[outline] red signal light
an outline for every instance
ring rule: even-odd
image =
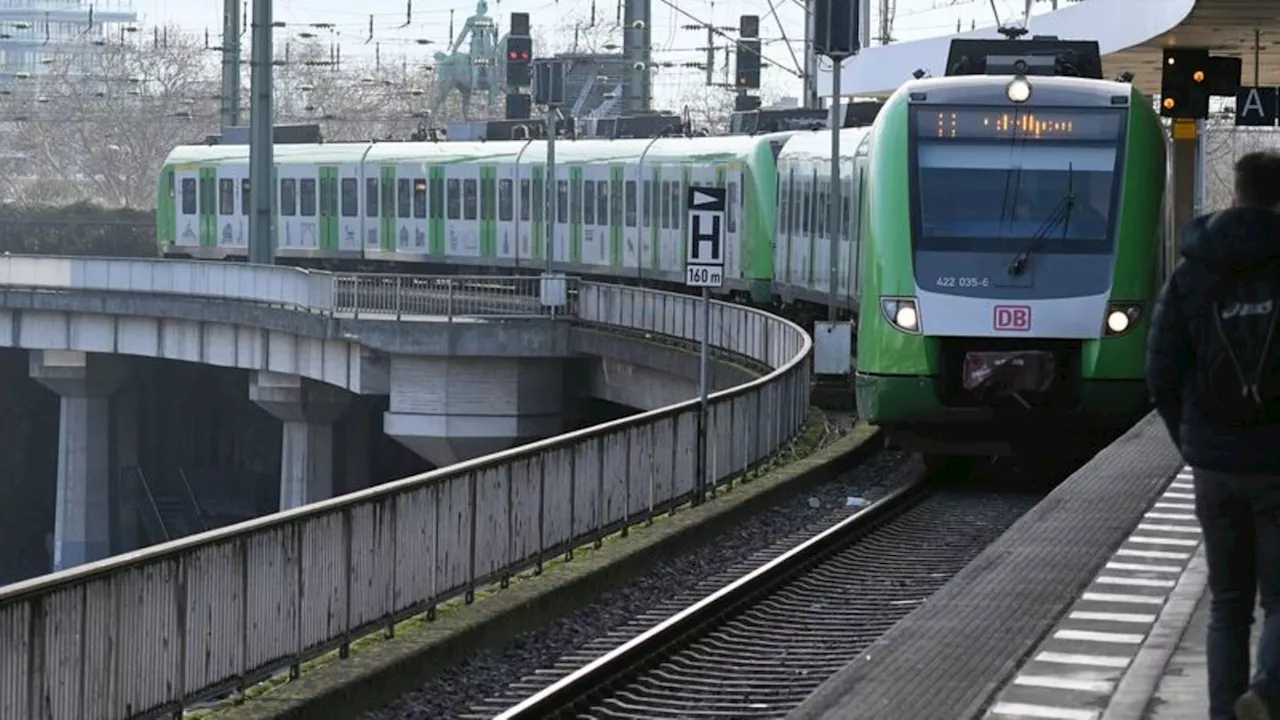
[[[509,51],[509,59],[513,60],[517,60],[519,57],[519,53],[515,51],[511,51],[510,53]]]
[[[530,58],[530,54],[526,51],[521,54],[521,59],[525,60],[529,60]]]

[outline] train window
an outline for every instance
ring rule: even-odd
[[[531,185],[532,193],[531,191],[532,217],[535,222],[543,222],[545,218],[544,180],[539,177],[535,177]]]
[[[477,181],[474,179],[465,179],[463,182],[463,220],[476,220],[478,200],[477,195]]]
[[[610,183],[607,181],[601,181],[597,183],[597,225],[608,227],[610,220],[609,208],[610,204]]]
[[[678,230],[683,228],[683,213],[681,209],[683,205],[682,200],[684,193],[682,192],[683,186],[683,182],[672,181],[671,186],[671,206],[672,210],[671,225],[671,229]]]
[[[787,205],[791,200],[791,190],[787,187],[787,183],[780,177],[778,180],[778,234],[786,234],[791,231],[787,226],[787,221],[789,213],[787,213]]]
[[[447,217],[451,220],[456,220],[461,218],[461,184],[459,180],[450,178],[447,182]]]
[[[379,211],[379,191],[378,180],[375,178],[367,178],[365,185],[365,217],[374,218],[378,217]]]
[[[584,224],[589,225],[595,224],[596,182],[589,180],[584,181],[585,189],[585,195],[583,205],[583,220]]]
[[[305,217],[312,217],[316,216],[317,203],[316,182],[315,178],[306,178],[299,181],[299,215]]]
[[[426,178],[415,178],[413,182],[412,211],[413,218],[418,219],[426,219],[428,206],[428,184]]]
[[[514,212],[513,181],[509,179],[500,179],[498,183],[498,219],[504,222],[508,222],[514,220]]]
[[[556,222],[560,224],[567,224],[569,221],[569,183],[565,180],[557,180],[556,207]]]
[[[245,216],[249,215],[249,210],[252,203],[250,180],[246,179],[241,179],[241,214]]]
[[[662,181],[659,186],[660,200],[660,228],[664,230],[670,229],[670,223],[671,207],[670,200],[669,181]]]
[[[852,182],[847,179],[842,180],[842,198],[841,227],[843,231],[842,240],[844,235],[851,235],[851,211],[853,200]]]
[[[396,200],[397,216],[402,219],[410,218],[412,213],[412,189],[411,180],[404,178],[399,178],[396,184]]]
[[[224,215],[233,215],[235,210],[234,206],[235,202],[235,184],[233,179],[219,179],[219,214]]]
[[[727,186],[727,196],[728,200],[726,210],[726,218],[727,232],[733,233],[737,231],[737,215],[736,208],[741,207],[741,199],[739,195],[738,183],[730,181]]]
[[[633,228],[637,226],[637,195],[636,181],[632,180],[627,180],[624,185],[625,191],[625,226]]]
[[[480,183],[480,219],[491,221],[495,219],[496,215],[496,201],[495,182],[493,178],[483,178]]]
[[[815,235],[819,237],[826,237],[828,211],[829,207],[828,188],[828,182],[825,180],[818,184],[817,195],[817,200],[815,208]]]
[[[609,193],[609,187],[612,183],[608,181],[601,181],[595,184],[595,223],[603,227],[609,227],[609,201],[613,200]]]
[[[295,216],[297,213],[297,180],[291,178],[281,179],[281,187],[280,214],[283,216]]]
[[[429,217],[432,219],[444,219],[445,215],[445,183],[442,177],[431,177],[429,181],[430,204],[429,209]]]
[[[810,183],[807,178],[802,184],[801,211],[801,232],[808,236],[810,230],[810,226],[812,214],[811,199],[811,190]]]
[[[648,228],[652,226],[651,218],[653,214],[652,205],[652,180],[646,180],[641,183],[641,207],[642,227]]]
[[[197,215],[197,204],[196,181],[192,178],[185,178],[181,180],[182,206],[182,214],[187,215]]]
[[[520,179],[520,196],[519,200],[520,212],[520,220],[527,223],[531,218],[531,188],[529,179]]]

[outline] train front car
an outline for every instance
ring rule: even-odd
[[[1157,115],[1129,84],[1077,77],[963,76],[913,82],[898,91],[879,114],[870,149],[872,172],[866,228],[867,244],[858,346],[857,400],[862,417],[883,427],[893,442],[935,461],[959,455],[1036,455],[1076,452],[1098,435],[1129,424],[1148,407],[1142,378],[1147,319],[1163,273],[1162,204],[1166,171],[1164,134]]]

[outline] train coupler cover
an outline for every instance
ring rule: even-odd
[[[1017,351],[966,352],[963,363],[962,378],[964,388],[981,395],[1003,395],[1024,392],[1043,392],[1051,386],[1057,375],[1057,362],[1053,353],[1040,350]]]

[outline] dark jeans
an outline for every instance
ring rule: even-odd
[[[1203,530],[1211,596],[1211,611],[1207,641],[1207,656],[1211,720],[1235,720],[1233,703],[1253,685],[1270,699],[1280,697],[1280,477],[1237,475],[1193,468],[1196,512]],[[1257,671],[1251,682],[1249,648],[1251,628],[1259,595],[1265,618],[1257,660]]]

